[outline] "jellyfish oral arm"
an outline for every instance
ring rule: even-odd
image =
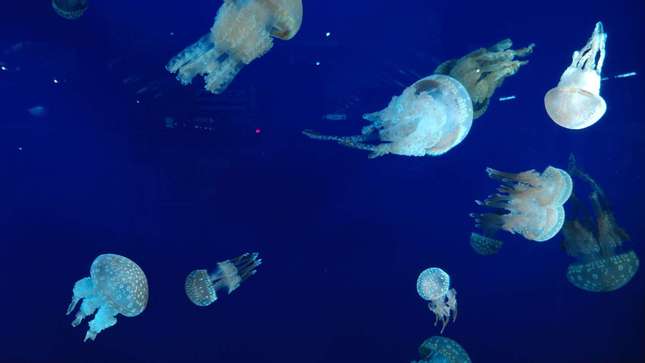
[[[115,316],[119,313],[108,305],[102,305],[98,310],[94,317],[94,319],[89,322],[89,328],[83,341],[91,340],[93,341],[95,339],[97,334],[103,330],[115,325],[118,322]]]

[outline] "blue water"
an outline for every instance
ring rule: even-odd
[[[440,2],[434,1],[305,1],[303,26],[294,40],[276,42],[271,52],[244,68],[225,93],[217,97],[200,93],[201,80],[183,88],[163,67],[170,58],[209,31],[220,1],[90,1],[89,11],[75,22],[56,16],[48,1],[6,1],[0,13],[0,87],[0,310],[3,314],[0,336],[0,362],[407,362],[418,357],[417,348],[424,339],[440,333],[433,316],[415,291],[416,275],[434,265],[447,271],[458,294],[459,316],[443,333],[461,344],[474,362],[645,363],[645,284],[642,268],[622,290],[597,295],[574,288],[564,276],[571,260],[560,248],[561,234],[541,245],[503,232],[505,244],[498,256],[476,256],[467,242],[474,223],[467,214],[477,209],[473,201],[491,193],[497,185],[486,177],[485,166],[511,171],[566,166],[569,153],[604,187],[619,224],[633,237],[627,246],[643,258],[645,229],[642,221],[645,130],[642,112],[645,3],[641,1]],[[402,88],[431,73],[438,64],[508,37],[513,38],[515,48],[537,43],[530,62],[498,89],[486,114],[477,120],[465,141],[443,156],[418,158],[387,156],[370,161],[365,152],[308,139],[300,133],[304,129],[354,135],[364,124],[360,115],[382,109]],[[88,274],[91,261],[100,253],[118,253],[137,261],[148,277],[151,300],[140,317],[122,318],[93,342],[82,343],[87,324],[72,328],[65,312],[75,281]],[[609,107],[598,124],[579,132],[560,128],[546,116],[543,94],[556,84],[573,51],[583,45],[600,19],[608,34],[605,76],[635,71],[636,77],[603,81],[601,92]],[[265,263],[238,290],[205,309],[192,305],[183,292],[185,274],[248,251],[259,251]],[[326,120],[323,115],[345,113],[347,120]],[[498,102],[503,96],[517,96],[514,100]]]

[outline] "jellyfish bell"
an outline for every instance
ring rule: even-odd
[[[480,233],[471,232],[470,239],[470,244],[473,250],[478,254],[484,256],[488,256],[493,255],[498,253],[502,246],[503,242],[499,240],[479,234]]]
[[[82,16],[88,7],[88,0],[52,0],[52,6],[56,13],[60,16],[67,19],[72,20],[76,19]]]
[[[601,72],[605,56],[605,46],[607,34],[605,33],[601,22],[597,22],[591,37],[582,49],[573,53],[572,63],[563,73],[557,86],[546,93],[544,101],[546,110],[550,118],[560,126],[570,129],[582,129],[593,125],[604,115],[607,106],[605,100],[600,96]]]
[[[425,360],[416,362],[419,363],[426,362],[457,363],[470,363],[471,360],[467,352],[455,340],[441,336],[432,336],[424,341],[419,347],[419,354]]]
[[[429,301],[428,306],[435,316],[435,326],[440,320],[442,324],[441,332],[442,334],[452,316],[453,323],[456,320],[457,310],[456,290],[450,287],[450,278],[448,274],[440,268],[432,267],[421,272],[417,280],[417,292],[422,299]]]
[[[586,262],[575,262],[568,267],[566,275],[568,281],[572,284],[580,289],[591,292],[610,292],[622,288],[633,278],[639,267],[639,260],[637,256],[633,251],[596,259]]]

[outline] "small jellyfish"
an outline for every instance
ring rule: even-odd
[[[569,172],[589,185],[591,189],[590,200],[593,211],[593,217],[578,198],[573,198],[574,218],[567,219],[563,228],[564,239],[562,245],[565,251],[577,260],[568,267],[567,278],[569,282],[580,289],[592,292],[607,292],[616,290],[624,286],[633,278],[639,267],[639,259],[633,251],[627,251],[623,249],[623,242],[629,240],[629,236],[616,222],[604,192],[600,186],[587,174],[578,167],[575,161],[575,157],[570,155]]]
[[[450,287],[450,277],[446,272],[439,268],[433,267],[422,271],[418,277],[417,282],[417,292],[422,299],[429,301],[428,306],[431,311],[435,314],[435,326],[440,319],[442,323],[442,334],[451,317],[454,323],[457,316],[457,309],[456,290]]]
[[[76,282],[73,288],[73,298],[67,310],[67,316],[74,310],[78,302],[82,300],[81,306],[72,324],[73,328],[78,326],[84,318],[96,313],[90,323],[84,341],[95,339],[97,334],[117,323],[116,315],[121,314],[127,317],[133,317],[142,313],[146,307],[149,294],[146,276],[140,267],[128,258],[114,254],[101,254],[93,262],[90,269],[90,277],[86,277]]]
[[[165,68],[172,73],[177,73],[177,79],[184,85],[189,84],[196,75],[203,75],[205,82],[205,89],[213,93],[218,94],[223,92],[244,66],[268,52],[273,46],[272,37],[288,40],[294,37],[299,30],[302,22],[303,9],[301,0],[225,0],[219,9],[210,33],[206,35],[171,59]]]
[[[486,234],[493,235],[497,230],[502,229],[513,234],[518,233],[528,240],[542,242],[550,239],[560,231],[564,222],[565,212],[562,205],[568,200],[572,192],[573,183],[570,176],[563,170],[549,166],[541,174],[533,170],[526,171],[515,174],[503,172],[490,168],[485,169],[490,177],[499,181],[503,184],[496,190],[500,193],[488,197],[483,201],[475,201],[478,205],[508,210],[508,214],[482,213],[473,213],[469,215],[476,220],[476,226],[482,228]]]
[[[67,19],[72,20],[76,19],[82,16],[87,9],[88,8],[88,4],[87,0],[52,0],[52,6],[56,13],[60,16]]]
[[[465,350],[454,340],[441,336],[432,336],[424,341],[419,348],[419,353],[422,358],[423,359],[412,363],[471,363],[471,359]]]
[[[598,21],[590,38],[584,47],[579,51],[574,51],[571,65],[564,71],[557,86],[546,93],[544,101],[547,113],[554,122],[563,127],[570,129],[583,129],[596,123],[604,114],[606,110],[606,103],[600,95],[601,72],[605,56],[605,46],[607,35],[604,31],[602,23]]]
[[[472,232],[470,236],[470,244],[475,252],[481,255],[486,256],[497,254],[503,245],[502,241],[473,232]]]
[[[257,257],[260,255],[256,252],[254,253],[246,253],[235,258],[217,263],[217,268],[212,272],[202,269],[195,270],[189,273],[185,282],[185,291],[187,296],[195,305],[202,306],[208,306],[217,300],[217,291],[226,288],[229,294],[239,287],[242,282],[256,273],[256,269],[263,261]]]
[[[441,155],[458,145],[467,135],[471,127],[473,111],[469,95],[465,88],[453,78],[445,75],[432,75],[419,80],[405,89],[401,95],[393,97],[388,106],[379,112],[364,114],[363,118],[372,123],[363,128],[359,136],[333,136],[323,135],[307,130],[302,133],[313,139],[335,141],[344,146],[370,151],[369,159],[391,154],[410,156]]]
[[[528,47],[516,50],[511,49],[513,42],[509,39],[505,39],[488,48],[480,48],[459,59],[448,60],[437,67],[434,73],[448,75],[458,80],[467,89],[473,104],[473,118],[477,119],[485,113],[495,90],[503,83],[504,79],[517,73],[521,66],[526,65],[528,61],[515,60],[515,57],[526,57],[532,53],[534,44],[530,44]]]

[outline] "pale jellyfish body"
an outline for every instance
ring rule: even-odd
[[[435,156],[443,154],[462,142],[467,135],[472,125],[473,113],[470,97],[464,87],[452,77],[441,75],[431,75],[420,80],[405,89],[401,95],[393,97],[387,107],[380,111],[363,115],[363,118],[372,123],[362,129],[360,136],[336,136],[322,135],[309,130],[303,133],[313,139],[335,141],[344,146],[371,151],[370,158],[391,154],[406,156]],[[375,137],[379,141],[378,145],[371,142]]]
[[[192,45],[182,51],[167,64],[166,69],[172,73],[177,73],[177,79],[184,85],[189,84],[195,76],[200,75],[204,77],[205,87],[208,91],[218,94],[224,91],[243,67],[268,52],[273,46],[273,37],[285,40],[291,39],[298,31],[301,25],[303,8],[301,0],[225,0],[218,12],[211,32]]]
[[[452,316],[453,323],[456,320],[457,312],[456,289],[450,288],[450,277],[446,272],[439,268],[432,267],[422,271],[418,277],[417,282],[417,291],[420,297],[428,302],[428,308],[435,314],[435,326],[439,320],[442,322],[441,334]]]
[[[419,348],[419,353],[423,359],[412,363],[471,363],[471,359],[465,350],[455,341],[449,338],[438,336],[432,336],[424,341]]]
[[[605,33],[601,22],[597,22],[591,37],[582,49],[573,53],[572,63],[563,73],[557,86],[546,93],[544,102],[547,113],[554,122],[563,127],[570,129],[583,129],[596,123],[604,114],[606,110],[606,102],[600,95],[601,72],[605,56],[605,46],[607,34]]]
[[[86,277],[76,282],[73,289],[73,297],[67,311],[68,315],[74,310],[79,301],[83,301],[71,326],[77,327],[84,318],[95,313],[94,318],[89,323],[89,327],[84,340],[94,340],[97,334],[103,330],[117,324],[116,315],[121,314],[127,317],[133,317],[141,314],[147,305],[148,297],[148,286],[145,274],[137,264],[125,257],[113,254],[104,254],[98,256],[91,265],[90,277]]]
[[[202,306],[208,306],[217,300],[217,290],[226,290],[229,295],[239,287],[242,282],[256,273],[256,268],[263,262],[258,257],[259,253],[246,253],[230,260],[218,262],[216,269],[209,273],[207,269],[200,269],[192,271],[187,277],[185,283],[185,291],[187,296],[195,305]]]

